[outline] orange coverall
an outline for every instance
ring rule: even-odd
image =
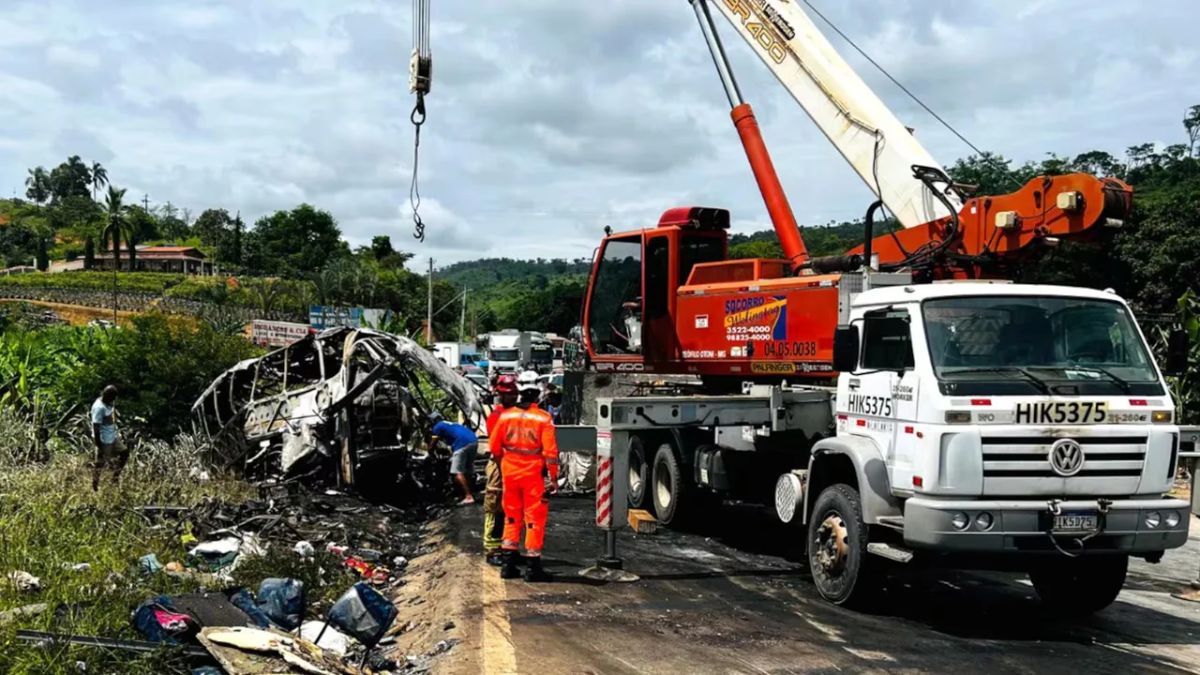
[[[497,446],[491,450],[500,457],[503,480],[503,506],[506,519],[501,549],[515,551],[520,541],[522,526],[524,526],[526,555],[532,557],[541,556],[549,507],[545,494],[544,474],[548,474],[551,481],[557,481],[559,470],[559,458],[554,425],[550,414],[531,403],[527,408],[516,406],[505,410],[497,423],[492,437]]]

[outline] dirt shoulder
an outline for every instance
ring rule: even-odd
[[[483,578],[480,566],[486,566],[478,552],[467,549],[455,541],[461,534],[448,517],[443,516],[429,526],[422,547],[428,552],[412,561],[404,577],[406,582],[393,599],[399,613],[392,631],[396,641],[387,648],[388,656],[403,665],[407,661],[414,670],[430,669],[437,673],[483,673],[481,617],[484,594],[479,592]]]

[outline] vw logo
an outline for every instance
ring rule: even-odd
[[[1064,477],[1074,476],[1082,469],[1085,459],[1083,450],[1079,443],[1072,439],[1060,439],[1051,446],[1048,459],[1055,473]]]

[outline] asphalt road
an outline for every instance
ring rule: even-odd
[[[787,556],[790,533],[756,509],[729,507],[704,529],[690,532],[663,530],[651,536],[620,535],[620,551],[627,569],[641,575],[635,583],[596,585],[576,576],[578,570],[591,564],[601,548],[601,534],[592,525],[592,497],[553,498],[547,539],[546,566],[557,575],[555,583],[534,585],[519,580],[503,582],[480,560],[479,575],[463,582],[463,592],[479,594],[478,665],[483,672],[561,673],[777,673],[837,671],[924,672],[1200,672],[1200,604],[1171,598],[1200,568],[1200,526],[1193,520],[1193,537],[1186,548],[1171,552],[1159,566],[1136,561],[1125,590],[1112,606],[1093,616],[1074,622],[1046,617],[1024,577],[1001,573],[909,571],[893,575],[874,610],[861,613],[830,606],[819,598],[801,561]],[[463,508],[450,516],[454,540],[465,550],[479,550],[480,511]]]

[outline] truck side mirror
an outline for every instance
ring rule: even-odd
[[[850,325],[848,326],[839,326],[835,329],[833,351],[833,367],[836,372],[852,372],[857,370],[860,345],[858,326]]]
[[[1181,329],[1171,330],[1168,340],[1165,372],[1170,375],[1182,375],[1187,371],[1190,346],[1190,339],[1187,331]]]

